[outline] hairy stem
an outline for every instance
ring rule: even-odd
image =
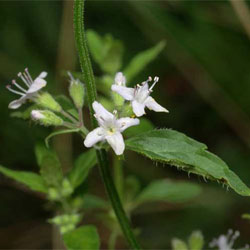
[[[89,56],[86,39],[84,31],[83,19],[84,9],[84,0],[74,0],[74,24],[76,44],[78,50],[81,68],[86,86],[87,94],[91,118],[92,126],[97,128],[97,122],[94,118],[94,112],[92,104],[96,99],[97,96],[95,82],[92,68]],[[140,249],[138,244],[133,233],[128,219],[126,215],[120,200],[117,192],[110,172],[107,154],[104,149],[96,149],[97,155],[98,163],[103,180],[112,205],[123,232],[132,250],[133,249]]]

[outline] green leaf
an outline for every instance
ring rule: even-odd
[[[98,233],[95,227],[90,225],[86,225],[88,226],[82,226],[74,230],[63,235],[63,239],[66,246],[68,250],[75,250],[86,249],[90,250],[99,249],[100,245],[100,242]]]
[[[35,173],[23,171],[18,171],[9,169],[2,166],[0,166],[0,172],[10,178],[14,179],[14,180],[23,184],[27,186],[32,190],[45,193],[47,192],[47,188],[42,178],[42,177]]]
[[[67,97],[63,95],[59,95],[55,97],[55,100],[60,104],[63,109],[64,110],[71,114],[73,116],[77,119],[78,119],[78,114],[77,110],[76,110],[74,105],[71,100]]]
[[[163,180],[158,180],[151,182],[146,188],[145,187],[135,200],[139,203],[158,201],[162,201],[174,203],[185,202],[199,195],[201,191],[201,188],[197,185],[192,183],[186,182],[182,182],[180,181],[176,182],[166,179],[161,179]]]
[[[162,41],[158,43],[158,44],[151,48],[142,52],[141,52],[134,57],[129,64],[124,70],[124,75],[126,76],[128,83],[132,79],[138,74],[151,62],[155,59],[164,48],[165,46],[165,41]]]
[[[125,130],[124,133],[125,136],[130,137],[134,136],[140,133],[146,132],[152,130],[154,127],[152,123],[152,122],[145,118],[141,118],[140,120],[140,124],[136,126],[132,126]]]
[[[84,195],[83,200],[83,207],[84,211],[86,208],[86,210],[91,209],[105,209],[109,208],[109,203],[101,198],[97,196],[89,194],[85,194],[87,195]]]
[[[70,133],[78,132],[79,131],[78,127],[77,129],[67,129],[56,131],[52,133],[48,136],[45,138],[45,142],[47,149],[49,146],[49,140],[54,136],[63,134]]]
[[[37,162],[40,168],[40,172],[44,180],[48,186],[59,186],[61,183],[63,179],[63,175],[60,162],[55,152],[52,151],[45,147],[45,145],[41,144],[37,144],[35,148],[35,152],[37,160]]]
[[[190,250],[201,250],[203,247],[204,243],[204,239],[202,233],[199,231],[194,231],[190,236],[188,241],[189,247]]]
[[[122,62],[123,50],[124,50],[122,42],[119,40],[114,39],[110,34],[108,34],[102,37],[92,30],[88,30],[87,33],[87,39],[91,54],[96,63],[98,63],[100,67],[105,73],[112,74],[112,75],[118,71],[121,67],[122,66]]]
[[[93,149],[90,150],[81,154],[76,160],[74,164],[74,166],[71,170],[68,175],[69,181],[70,179],[71,184],[74,188],[78,187],[87,177],[89,172],[91,168],[95,166],[97,162],[95,150]]]
[[[250,220],[250,214],[248,213],[244,213],[246,214],[242,214],[242,218],[245,219],[246,219]]]
[[[156,130],[144,133],[129,139],[126,142],[127,148],[144,155],[155,161],[159,161],[171,165],[175,166],[185,171],[199,175],[212,180],[215,180],[232,188],[236,192],[241,195],[246,196],[250,196],[250,190],[240,179],[235,173],[231,171],[224,161],[215,155],[206,150],[207,149],[206,145],[198,142],[179,132],[168,129],[164,129],[160,130]]]

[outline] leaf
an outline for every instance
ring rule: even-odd
[[[55,152],[46,148],[45,145],[41,144],[37,144],[35,148],[35,155],[36,153],[37,162],[40,168],[40,172],[44,180],[48,186],[59,186],[61,183],[63,179],[63,175],[60,162]]]
[[[49,141],[53,136],[69,133],[77,132],[79,131],[78,127],[77,129],[67,129],[56,131],[52,133],[48,136],[45,138],[45,142],[47,149],[49,146]]]
[[[14,180],[23,184],[27,186],[32,190],[44,193],[47,193],[47,188],[42,178],[42,177],[35,173],[23,171],[18,171],[9,169],[2,166],[0,166],[0,172],[10,178],[14,179]]]
[[[246,214],[242,214],[242,218],[245,219],[246,219],[250,220],[250,214],[248,213],[244,213]]]
[[[92,30],[88,30],[87,33],[87,38],[89,47],[92,55],[95,62],[99,64],[100,68],[106,73],[113,75],[114,74],[121,68],[122,64],[122,58],[124,49],[123,46],[122,42],[119,40],[114,39],[110,34],[108,34],[102,37]]]
[[[236,192],[241,195],[246,196],[250,196],[250,190],[240,179],[235,173],[231,171],[224,161],[215,155],[206,150],[207,149],[206,145],[198,142],[179,132],[168,129],[163,129],[161,130],[156,130],[143,133],[127,140],[126,143],[128,149],[135,151],[146,156],[155,161],[159,161],[171,165],[175,166],[185,171],[199,175],[212,180],[215,180],[232,188]]]
[[[201,191],[200,187],[197,185],[192,183],[186,182],[175,182],[170,180],[164,179],[160,179],[162,180],[157,180],[150,183],[147,187],[143,189],[141,193],[137,196],[136,200],[140,205],[140,203],[158,201],[162,201],[174,203],[185,202],[199,195]]]
[[[124,75],[125,75],[128,82],[132,79],[138,74],[151,62],[155,59],[164,48],[165,46],[165,41],[162,41],[158,43],[158,44],[151,48],[142,52],[141,52],[134,57],[129,64],[124,70]]]
[[[98,233],[95,227],[91,225],[86,225],[88,226],[82,226],[70,232],[64,234],[63,236],[63,240],[68,250],[73,250],[88,249],[90,250],[99,249],[100,245],[100,242]]]
[[[140,120],[140,124],[136,126],[132,126],[125,130],[124,133],[125,136],[130,137],[134,136],[140,133],[146,132],[152,130],[154,127],[151,121],[145,118],[141,118]]]
[[[63,109],[64,110],[68,112],[77,119],[78,119],[78,114],[77,110],[76,110],[74,105],[71,100],[67,97],[63,95],[59,95],[55,97],[55,100],[60,104]]]
[[[109,203],[101,198],[97,196],[89,194],[85,194],[87,195],[84,195],[83,202],[83,208],[84,210],[91,209],[105,209],[109,208]]]
[[[68,175],[69,181],[70,179],[71,184],[74,188],[78,187],[87,177],[89,172],[91,168],[95,166],[97,162],[95,150],[93,149],[90,150],[81,154],[76,160],[74,166],[71,170]]]

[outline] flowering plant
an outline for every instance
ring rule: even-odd
[[[102,218],[110,230],[109,249],[115,249],[117,236],[124,235],[131,249],[140,249],[141,247],[135,236],[135,230],[131,228],[130,216],[133,211],[144,203],[164,201],[172,203],[184,202],[197,196],[201,191],[198,185],[187,182],[177,182],[167,179],[162,179],[149,183],[145,188],[141,188],[137,179],[130,176],[124,177],[122,170],[123,160],[127,150],[133,151],[146,157],[153,161],[170,165],[182,170],[222,184],[233,189],[238,194],[244,196],[250,196],[250,190],[235,173],[231,171],[225,162],[215,155],[207,150],[207,146],[177,131],[170,129],[155,129],[145,116],[150,111],[169,113],[167,109],[161,106],[152,96],[155,85],[159,81],[159,77],[150,77],[145,81],[132,87],[128,84],[133,76],[141,71],[144,65],[155,58],[164,46],[164,41],[147,51],[135,57],[122,74],[119,60],[107,60],[107,55],[93,46],[97,44],[98,36],[94,31],[88,31],[89,45],[93,58],[100,67],[104,73],[102,77],[94,77],[89,57],[86,36],[82,22],[84,4],[83,0],[75,0],[75,35],[81,67],[83,74],[68,72],[70,82],[69,87],[69,98],[64,96],[59,98],[44,91],[46,72],[40,73],[38,77],[33,80],[27,69],[18,75],[29,89],[25,89],[13,80],[13,84],[18,90],[8,85],[8,90],[22,97],[9,103],[9,108],[16,109],[29,100],[34,103],[24,112],[14,114],[27,119],[27,114],[34,122],[44,126],[52,126],[60,128],[52,133],[45,139],[45,145],[38,144],[35,149],[38,164],[40,168],[40,174],[16,171],[0,166],[0,172],[24,184],[34,191],[43,193],[50,202],[55,205],[56,216],[48,221],[58,227],[62,236],[65,246],[69,249],[97,249],[100,245],[99,237],[96,227],[92,225],[77,226],[81,223],[84,213],[90,208],[101,209],[97,217]],[[82,139],[86,150],[77,159],[73,167],[67,172],[63,172],[60,162],[55,152],[49,148],[49,140],[54,136],[67,133],[77,133]],[[91,170],[95,165],[99,165],[105,187],[111,202],[111,206],[107,201],[95,195],[84,192],[79,195],[78,188],[84,184]],[[195,232],[190,236],[188,244],[178,239],[173,239],[172,244],[173,249],[202,249],[204,244],[202,233]],[[231,237],[232,231],[229,236],[221,236],[210,244],[213,247],[217,246],[221,249],[231,249],[238,233]],[[111,146],[112,152],[114,179],[111,174],[108,153]],[[83,115],[83,108],[88,105],[91,125],[88,126],[88,118]],[[143,55],[146,59],[135,67],[135,63]],[[96,87],[99,91],[101,85],[103,95],[98,97]],[[112,42],[108,47],[112,48]],[[96,85],[95,82],[103,83]]]

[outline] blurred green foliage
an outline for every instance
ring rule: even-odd
[[[250,43],[229,2],[152,1],[128,2],[88,1],[86,8],[86,26],[101,36],[105,36],[108,43],[115,44],[113,50],[123,51],[123,57],[108,61],[105,69],[94,62],[96,77],[101,76],[102,70],[114,75],[110,64],[120,69],[121,59],[126,66],[137,53],[153,47],[162,40],[166,40],[166,47],[153,63],[148,65],[133,79],[133,83],[139,83],[151,75],[160,75],[160,81],[154,93],[161,104],[170,110],[170,114],[159,119],[158,114],[149,113],[152,122],[156,127],[173,128],[184,132],[209,146],[209,150],[218,154],[249,186],[250,178],[249,138],[249,123],[247,123],[250,112],[249,62]],[[0,14],[0,49],[0,78],[2,83],[0,94],[0,141],[2,146],[0,150],[1,164],[11,169],[38,172],[33,149],[36,141],[43,139],[51,132],[51,128],[42,128],[11,117],[7,105],[14,97],[3,87],[28,65],[33,76],[44,70],[49,71],[48,88],[57,94],[56,75],[62,75],[57,71],[58,45],[67,41],[59,39],[64,2],[8,2],[1,2]],[[230,228],[237,229],[242,233],[238,243],[245,244],[249,237],[249,220],[241,220],[241,214],[249,211],[250,201],[225,190],[220,186],[192,176],[190,178],[185,174],[173,168],[152,165],[150,161],[129,152],[125,158],[125,173],[137,177],[142,188],[146,188],[150,181],[165,178],[184,180],[197,183],[203,188],[203,193],[192,201],[184,204],[156,204],[138,207],[131,215],[132,221],[140,231],[140,238],[148,248],[170,248],[171,238],[176,237],[185,240],[196,227],[204,233],[206,247],[209,240]],[[37,249],[51,248],[50,226],[42,223],[44,219],[52,216],[50,210],[45,211],[39,197],[25,190],[17,191],[15,184],[1,175],[1,209],[0,248],[26,248],[30,246]],[[90,180],[78,189],[88,188],[95,195],[106,196],[98,174],[92,171]],[[74,148],[73,157],[77,156],[84,148],[81,140],[73,137]],[[98,203],[102,209],[106,208],[105,202],[90,198],[95,209]],[[95,222],[94,213],[90,211],[86,220],[91,223]],[[125,181],[132,186],[136,190],[136,181]],[[124,242],[119,238],[118,247],[124,248]],[[107,244],[105,235],[101,240],[104,248]],[[98,60],[104,62],[105,56],[100,53]],[[32,225],[38,227],[31,234],[29,229]],[[245,135],[245,139],[239,136],[239,131]],[[63,83],[64,77],[59,78],[59,82]],[[124,50],[120,44],[119,40],[123,42]],[[69,51],[72,56],[76,51]],[[201,72],[201,67],[207,73]]]

